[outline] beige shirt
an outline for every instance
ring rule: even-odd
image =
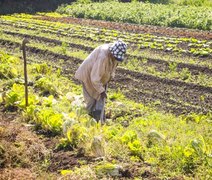
[[[118,62],[117,61],[112,59],[111,57],[109,47],[113,44],[104,44],[94,49],[90,55],[85,59],[78,69],[75,74],[75,78],[79,80],[84,83],[86,89],[90,96],[96,99],[99,99],[101,93],[105,91],[105,86],[111,78],[115,76],[115,70],[118,64]]]

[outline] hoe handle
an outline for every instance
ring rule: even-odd
[[[105,104],[106,98],[104,98],[103,101],[103,106],[100,117],[101,125],[105,124],[104,123],[104,118]],[[107,83],[105,86],[105,93],[107,91],[108,85]]]

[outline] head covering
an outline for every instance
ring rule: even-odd
[[[116,59],[118,61],[122,61],[124,60],[124,56],[126,52],[127,47],[126,43],[122,42],[124,41],[119,40],[117,42],[116,40],[110,48],[109,46],[109,49],[112,54]]]

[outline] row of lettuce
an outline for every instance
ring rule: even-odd
[[[138,50],[150,48],[151,49],[159,50],[178,53],[187,53],[196,56],[210,56],[211,52],[211,41],[204,40],[200,40],[193,38],[186,38],[158,36],[150,34],[123,32],[117,30],[113,30],[101,28],[87,26],[58,22],[46,21],[41,19],[43,15],[50,18],[63,17],[56,13],[48,13],[46,14],[40,13],[40,15],[34,16],[25,14],[8,16],[2,16],[1,19],[2,27],[1,25],[2,32],[8,33],[9,30],[12,33],[18,33],[12,29],[14,25],[19,31],[19,33],[33,31],[31,32],[38,31],[40,35],[41,32],[50,33],[56,35],[61,35],[72,38],[71,42],[78,38],[83,38],[82,44],[85,46],[84,40],[89,42],[88,46],[91,42],[98,44],[106,42],[112,42],[118,38],[128,43],[134,49],[138,49]],[[61,39],[58,36],[57,39]]]
[[[88,35],[91,39],[86,40],[81,37],[83,37],[82,33],[75,36],[77,29],[76,27],[72,29],[72,25],[61,23],[48,22],[48,21],[44,24],[45,21],[37,20],[32,19],[31,15],[23,14],[19,16],[3,16],[4,22],[9,24],[0,26],[1,31],[0,36],[1,41],[6,41],[10,44],[15,43],[21,44],[22,38],[27,35],[30,40],[30,45],[28,45],[32,48],[50,53],[54,52],[65,56],[80,58],[81,60],[85,59],[89,52],[99,45],[108,40],[103,39],[107,35],[103,35],[102,39],[94,41],[92,37],[96,37],[95,34],[97,34],[95,27],[94,35]],[[212,67],[210,62],[191,58],[189,59],[184,58],[182,59],[180,58],[176,59],[168,57],[155,55],[152,53],[147,53],[143,50],[137,49],[133,49],[135,40],[129,44],[127,55],[127,61],[121,64],[121,67],[134,71],[150,74],[159,77],[163,78],[176,79],[180,81],[189,82],[194,83],[199,85],[211,87],[212,83],[210,74],[205,73],[201,71],[197,73],[194,73],[192,68],[188,68],[189,64],[193,64],[199,66]],[[205,55],[210,53],[211,50],[209,41],[200,41],[193,39],[185,38],[182,43],[185,44],[187,40],[193,41],[193,45],[196,44],[198,48],[194,48],[199,51],[202,49],[201,46],[208,47],[204,49]],[[74,29],[75,33],[74,34],[68,33],[64,28],[70,28],[69,32]],[[183,63],[188,66],[180,69],[178,63]],[[168,40],[169,47],[175,43],[172,38],[170,41]],[[19,28],[13,29],[12,23],[20,26]],[[160,61],[164,63],[162,70],[160,67],[160,63],[156,63]],[[112,30],[108,31],[105,29],[105,33],[109,34],[109,32],[112,34]],[[149,63],[153,56],[154,64]],[[154,39],[152,43],[155,43],[156,40],[163,40],[161,39]],[[60,35],[58,36],[57,30],[60,29]],[[54,25],[54,29],[49,28]],[[88,31],[94,29],[86,29]],[[111,35],[111,43],[113,37]],[[31,23],[26,23],[31,20]],[[127,36],[129,36],[133,34],[128,34]],[[184,39],[182,37],[179,41]],[[153,38],[150,35],[149,38]],[[35,26],[38,24],[38,27]],[[179,44],[175,45],[178,46]]]
[[[172,5],[153,4],[149,3],[133,2],[129,3],[109,2],[105,2],[103,3],[90,3],[86,4],[74,3],[70,5],[60,6],[57,10],[57,12],[63,14],[67,14],[73,17],[82,18],[111,21],[117,22],[132,23],[144,25],[152,25],[170,27],[175,27],[195,29],[206,30],[212,30],[212,21],[211,8],[209,7],[180,6]]]
[[[126,99],[119,91],[115,92],[109,92],[109,98],[107,108],[107,117],[109,118],[106,125],[101,126],[93,119],[87,115],[83,107],[83,100],[81,95],[81,88],[70,80],[62,76],[60,69],[56,69],[46,64],[32,64],[28,66],[29,78],[29,106],[25,108],[24,87],[24,80],[23,78],[22,61],[18,58],[2,52],[0,54],[0,101],[7,111],[15,111],[22,112],[24,120],[35,125],[39,128],[56,134],[61,135],[61,142],[58,146],[61,148],[70,147],[74,149],[84,149],[85,155],[91,155],[97,157],[103,156],[113,160],[104,164],[96,165],[93,170],[98,176],[103,177],[107,172],[104,168],[111,167],[108,169],[119,167],[124,164],[129,166],[144,161],[150,164],[152,172],[163,178],[184,175],[188,177],[193,176],[197,178],[206,178],[212,176],[211,165],[212,167],[211,114],[205,115],[192,114],[187,116],[176,117],[170,114],[163,114],[145,106]],[[114,176],[121,176],[119,173]],[[72,170],[67,172],[74,173]],[[109,173],[112,177],[114,175]]]

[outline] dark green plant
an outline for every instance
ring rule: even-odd
[[[156,4],[168,4],[172,2],[171,0],[140,0],[142,1]]]

